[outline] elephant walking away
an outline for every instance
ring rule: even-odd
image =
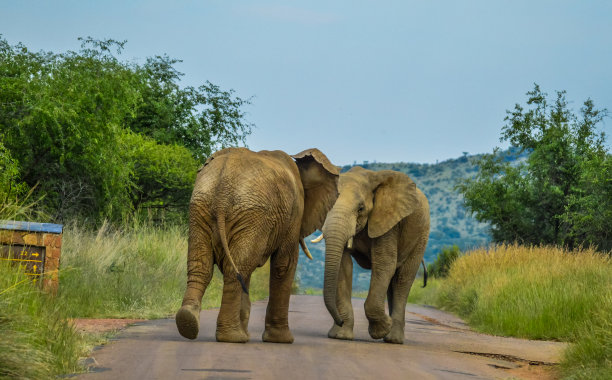
[[[402,344],[404,339],[405,310],[408,294],[422,260],[428,240],[430,220],[429,205],[425,196],[408,176],[402,173],[388,170],[374,172],[357,166],[340,175],[338,186],[339,197],[328,214],[322,230],[325,238],[326,251],[324,283],[324,302],[334,320],[334,324],[327,335],[332,338],[352,340],[354,322],[351,302],[352,280],[352,256],[361,267],[372,270],[369,290],[365,303],[365,312],[369,322],[369,335],[375,339],[383,338],[385,342]],[[389,316],[385,312],[385,298],[388,298]]]
[[[245,342],[249,340],[248,323],[250,312],[249,283],[252,272],[271,258],[269,293],[263,341],[289,343],[294,341],[288,325],[288,310],[291,287],[298,259],[299,244],[303,244],[303,238],[322,227],[327,213],[337,196],[338,169],[317,149],[310,149],[292,156],[280,151],[267,151],[253,152],[245,148],[229,148],[214,153],[198,172],[189,208],[188,271],[187,286],[181,307],[176,315],[176,323],[181,336],[195,340],[199,331],[199,319],[202,297],[212,278],[214,263],[218,266],[224,277],[222,301],[217,321],[216,340],[224,342]]]

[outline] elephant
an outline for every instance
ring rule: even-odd
[[[254,152],[246,148],[226,148],[213,154],[198,171],[189,207],[189,223],[187,273],[187,286],[181,306],[175,318],[179,333],[185,338],[195,339],[199,332],[199,319],[202,297],[213,276],[213,264],[217,265],[223,275],[223,294],[216,327],[216,340],[222,342],[245,342],[249,341],[248,322],[250,314],[249,283],[252,272],[265,264],[270,257],[269,299],[265,319],[265,330],[262,337],[263,342],[292,343],[294,339],[288,325],[288,310],[291,287],[297,265],[300,243],[307,255],[311,257],[302,239],[321,227],[337,195],[338,168],[318,149],[309,149],[292,156],[280,151],[264,151]]]
[[[331,338],[353,340],[354,319],[351,302],[352,280],[352,256],[361,267],[371,270],[371,281],[364,308],[369,324],[369,335],[375,339],[383,338],[385,342],[403,344],[404,337],[405,309],[409,292],[424,254],[428,240],[430,219],[428,200],[407,175],[392,170],[372,171],[356,166],[339,176],[338,197],[333,207],[328,213],[322,231],[325,238],[325,268],[323,293],[325,306],[335,321],[327,336]],[[389,315],[385,314],[385,295],[388,299]]]

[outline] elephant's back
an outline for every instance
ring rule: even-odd
[[[280,151],[268,152],[254,152],[244,149],[221,155],[207,163],[199,172],[192,197],[192,203],[195,199],[198,204],[205,204],[210,210],[219,208],[229,215],[235,215],[255,210],[266,212],[271,215],[292,210],[298,202],[299,196],[303,197],[303,192],[299,178],[299,172],[293,160],[286,154]]]

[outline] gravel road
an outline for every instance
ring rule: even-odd
[[[290,308],[290,326],[296,341],[292,344],[274,344],[261,342],[266,302],[253,302],[249,328],[252,340],[245,344],[217,343],[214,338],[217,310],[202,310],[200,335],[194,342],[183,338],[178,334],[173,318],[138,323],[122,331],[114,341],[94,351],[90,360],[90,373],[79,375],[78,379],[348,379],[481,379],[515,378],[542,379],[551,378],[554,368],[565,345],[557,342],[547,342],[495,337],[473,332],[458,318],[430,307],[408,305],[404,345],[392,345],[371,339],[368,334],[362,299],[353,299],[355,314],[355,341],[343,341],[326,338],[332,321],[324,306],[322,296],[292,296]]]

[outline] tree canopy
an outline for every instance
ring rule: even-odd
[[[608,113],[605,109],[597,110],[592,100],[587,99],[576,116],[569,108],[565,91],[558,91],[553,100],[536,85],[527,93],[528,99],[525,106],[516,104],[513,110],[507,111],[501,139],[529,153],[528,157],[517,164],[511,164],[495,152],[484,156],[478,163],[479,171],[474,178],[463,180],[457,187],[464,197],[466,208],[476,215],[477,220],[491,223],[493,239],[498,242],[510,242],[515,241],[534,244],[553,244],[572,248],[581,245],[593,245],[602,250],[612,250],[612,157],[605,147],[605,133],[597,131],[597,126]]]
[[[72,216],[94,221],[105,219],[118,220],[142,207],[170,208],[186,206],[198,166],[212,151],[225,146],[243,144],[252,127],[245,119],[244,107],[250,103],[208,82],[197,88],[179,85],[181,74],[174,67],[180,61],[164,56],[151,57],[143,64],[125,62],[118,59],[126,41],[81,39],[81,50],[62,53],[32,52],[24,44],[11,45],[0,36],[0,128],[2,165],[10,165],[12,174],[3,174],[0,193],[7,191],[4,177],[10,176],[31,188],[36,186],[36,195],[44,197],[41,205],[54,221],[62,221]]]

